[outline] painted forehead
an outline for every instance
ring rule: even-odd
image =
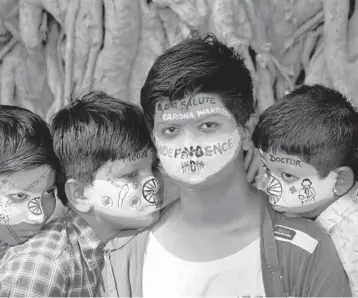
[[[294,155],[289,155],[282,152],[278,150],[276,151],[269,150],[268,152],[264,152],[261,150],[259,150],[261,158],[271,170],[275,170],[288,171],[298,175],[317,175],[317,171],[313,166],[305,162],[300,158]]]
[[[26,192],[41,193],[54,185],[55,179],[55,173],[50,166],[45,165],[29,170],[25,171],[17,172],[7,175],[0,175],[0,191],[17,190],[25,191]]]
[[[125,174],[129,171],[132,171],[136,169],[147,168],[151,168],[153,161],[156,157],[156,151],[152,148],[147,148],[137,152],[128,154],[122,159],[107,163],[98,172],[95,179],[100,180],[107,180],[108,176]]]
[[[188,120],[196,120],[201,118],[215,115],[227,118],[232,120],[232,114],[226,109],[218,95],[200,93],[195,95],[186,97],[184,99],[172,102],[168,100],[163,101],[156,103],[155,123],[169,123],[173,121],[180,122],[188,122]]]

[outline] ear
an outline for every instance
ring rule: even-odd
[[[252,136],[252,134],[259,120],[259,118],[257,114],[251,114],[251,116],[250,117],[241,131],[242,131],[243,143],[243,150],[245,151],[254,150],[254,148],[253,143],[251,138]]]
[[[341,197],[345,194],[351,189],[355,182],[354,174],[351,168],[346,166],[344,166],[336,169],[335,171],[337,174],[336,182],[334,188],[334,192],[337,196]]]
[[[91,201],[85,196],[85,186],[81,183],[73,179],[70,179],[66,181],[65,186],[65,192],[69,202],[76,210],[83,213],[87,213],[91,211],[93,206]]]

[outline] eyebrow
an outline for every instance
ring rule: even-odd
[[[193,121],[196,123],[200,122],[201,121],[205,120],[212,117],[218,116],[222,118],[225,117],[223,118],[229,119],[228,117],[220,113],[215,112],[215,113],[210,114],[201,116],[197,116],[193,119],[173,120],[165,121],[162,120],[157,122],[157,125],[179,125],[185,120],[185,121],[190,120],[188,121]],[[181,123],[175,122],[173,124],[173,121],[180,121]]]

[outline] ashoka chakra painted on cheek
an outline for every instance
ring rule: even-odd
[[[41,199],[40,196],[29,201],[28,206],[29,211],[35,215],[41,215],[42,213],[41,203]]]
[[[158,192],[159,188],[159,184],[157,180],[158,179],[153,178],[144,183],[142,191],[143,196],[145,200],[152,204],[153,204],[157,203],[157,199],[155,195]]]
[[[280,199],[282,195],[282,187],[279,181],[275,178],[271,176],[267,188],[267,193],[269,197],[269,200],[271,204],[276,204]]]

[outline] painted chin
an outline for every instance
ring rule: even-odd
[[[162,206],[162,203],[154,205],[151,205],[145,206],[139,209],[139,212],[144,214],[144,215],[148,214],[149,215],[152,213],[156,212],[160,210]]]
[[[317,208],[317,204],[307,204],[309,205],[297,206],[287,207],[284,206],[272,205],[274,210],[281,213],[288,213],[292,214],[299,215],[303,216],[303,214],[311,212]]]
[[[43,225],[42,224],[34,225],[27,223],[21,223],[16,225],[8,226],[1,225],[0,230],[1,228],[1,237],[0,241],[4,242],[10,245],[17,245],[25,242],[39,233]]]

